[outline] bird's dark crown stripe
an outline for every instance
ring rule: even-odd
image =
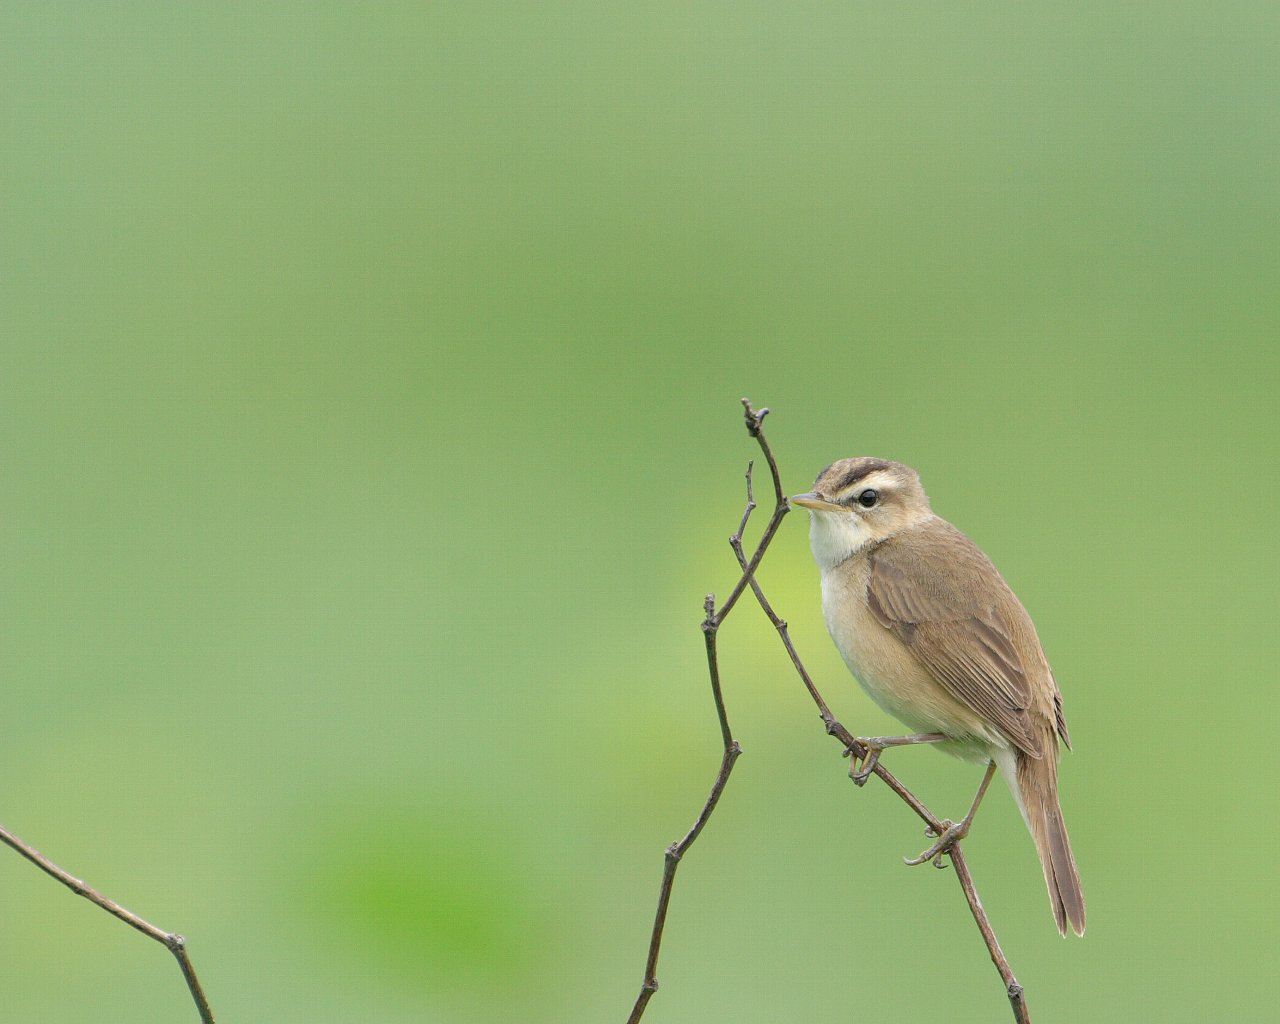
[[[848,471],[834,488],[832,493],[839,493],[874,472],[890,468],[890,464],[882,460],[874,460],[862,464]]]

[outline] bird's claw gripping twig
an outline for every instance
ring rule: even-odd
[[[988,764],[981,783],[968,811],[962,820],[956,824],[947,818],[938,823],[940,830],[930,827],[924,832],[928,836],[937,837],[936,842],[915,858],[903,858],[907,865],[919,865],[931,860],[938,869],[945,868],[946,863],[943,859],[961,839],[968,835],[972,822],[996,769],[996,764],[993,759]]]
[[[943,829],[940,834],[932,828],[926,829],[926,836],[937,837],[936,842],[915,858],[904,858],[904,863],[911,866],[920,865],[931,860],[936,868],[942,869],[947,866],[943,859],[951,850],[953,846],[968,834],[970,821],[967,817],[957,824],[945,818],[941,823]]]
[[[862,748],[861,764],[860,768],[856,747],[850,746],[844,751],[844,755],[851,758],[849,776],[856,786],[864,786],[873,773],[885,748],[872,742],[867,738],[856,738],[858,745]]]
[[[937,733],[898,736],[854,737],[854,746],[847,747],[844,754],[853,757],[849,774],[852,781],[862,787],[874,772],[879,762],[882,752],[889,747],[940,742],[946,739],[944,735]],[[859,748],[863,751],[860,769],[856,754]]]

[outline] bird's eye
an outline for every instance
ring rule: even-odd
[[[865,508],[870,508],[876,505],[878,500],[878,492],[873,489],[866,489],[858,494],[857,500],[860,505]]]

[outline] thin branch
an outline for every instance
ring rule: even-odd
[[[1030,1024],[1030,1014],[1025,1002],[1023,988],[1018,982],[999,944],[978,894],[959,843],[950,849],[949,856],[971,911],[986,944],[992,960],[1006,986],[1007,995],[1017,1024]]]
[[[0,825],[0,841],[8,846],[76,894],[82,896],[120,920],[166,947],[176,958],[203,1024],[214,1024],[214,1017],[186,950],[186,940],[180,934],[166,932],[98,892],[81,880],[68,873]]]
[[[717,643],[718,630],[745,589],[753,571],[789,508],[778,483],[776,490],[776,507],[754,554],[751,567],[747,568],[745,557],[743,573],[724,604],[717,611],[713,594],[708,594],[704,602],[704,618],[702,622],[710,682],[724,747],[720,768],[702,809],[689,832],[665,851],[663,872],[642,987],[626,1024],[637,1024],[658,987],[657,966],[673,885],[680,860],[700,835],[720,799],[742,748],[733,737],[723,698],[718,660]],[[744,398],[744,411],[748,432],[758,439],[771,465],[773,457],[760,433],[760,425],[768,412],[767,408],[756,412]],[[751,491],[751,471],[749,466],[747,475],[748,499],[737,530],[731,541],[740,552],[742,536],[756,507]]]
[[[700,835],[720,799],[741,749],[733,738],[722,695],[716,642],[720,619],[715,614],[714,595],[708,594],[704,603],[705,615],[702,626],[713,696],[724,742],[724,750],[718,773],[702,809],[688,833],[665,850],[664,868],[642,986],[627,1023],[636,1024],[641,1018],[650,999],[658,987],[656,971],[671,894],[680,860]]]
[[[770,472],[775,498],[775,509],[750,559],[743,548],[743,534],[755,507],[752,478],[754,463],[749,463],[746,475],[747,502],[736,533],[729,539],[742,575],[717,613],[712,595],[706,598],[704,628],[713,696],[725,746],[724,758],[710,794],[690,833],[667,849],[657,915],[652,933],[644,983],[627,1024],[638,1023],[653,993],[657,990],[656,965],[676,868],[681,857],[703,829],[726,785],[740,748],[732,736],[723,699],[715,646],[716,632],[748,585],[768,619],[776,629],[796,671],[818,709],[827,734],[837,738],[846,754],[864,762],[871,752],[835,718],[796,651],[786,622],[775,613],[754,575],[783,518],[790,511],[775,458],[761,426],[769,409],[754,410],[745,397],[742,401],[748,434],[756,439]],[[958,840],[948,852],[965,896],[993,962],[1004,982],[1016,1024],[1029,1024],[1030,1019],[1023,992],[999,944],[979,897]],[[903,783],[876,761],[870,771],[904,802],[938,836],[951,823],[937,818]]]

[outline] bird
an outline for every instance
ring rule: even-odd
[[[811,549],[821,572],[822,608],[829,633],[848,667],[875,704],[916,732],[911,736],[859,738],[864,754],[860,772],[855,757],[850,773],[860,785],[871,774],[886,747],[926,742],[964,760],[986,765],[985,776],[967,815],[958,824],[947,821],[933,846],[906,863],[944,865],[942,858],[967,832],[995,771],[1006,781],[1037,848],[1058,932],[1085,933],[1085,901],[1058,796],[1059,742],[1071,749],[1061,694],[1029,614],[984,552],[960,530],[934,513],[918,473],[907,465],[879,458],[855,457],[834,462],[818,475],[812,491],[789,498],[789,503],[809,510]]]

